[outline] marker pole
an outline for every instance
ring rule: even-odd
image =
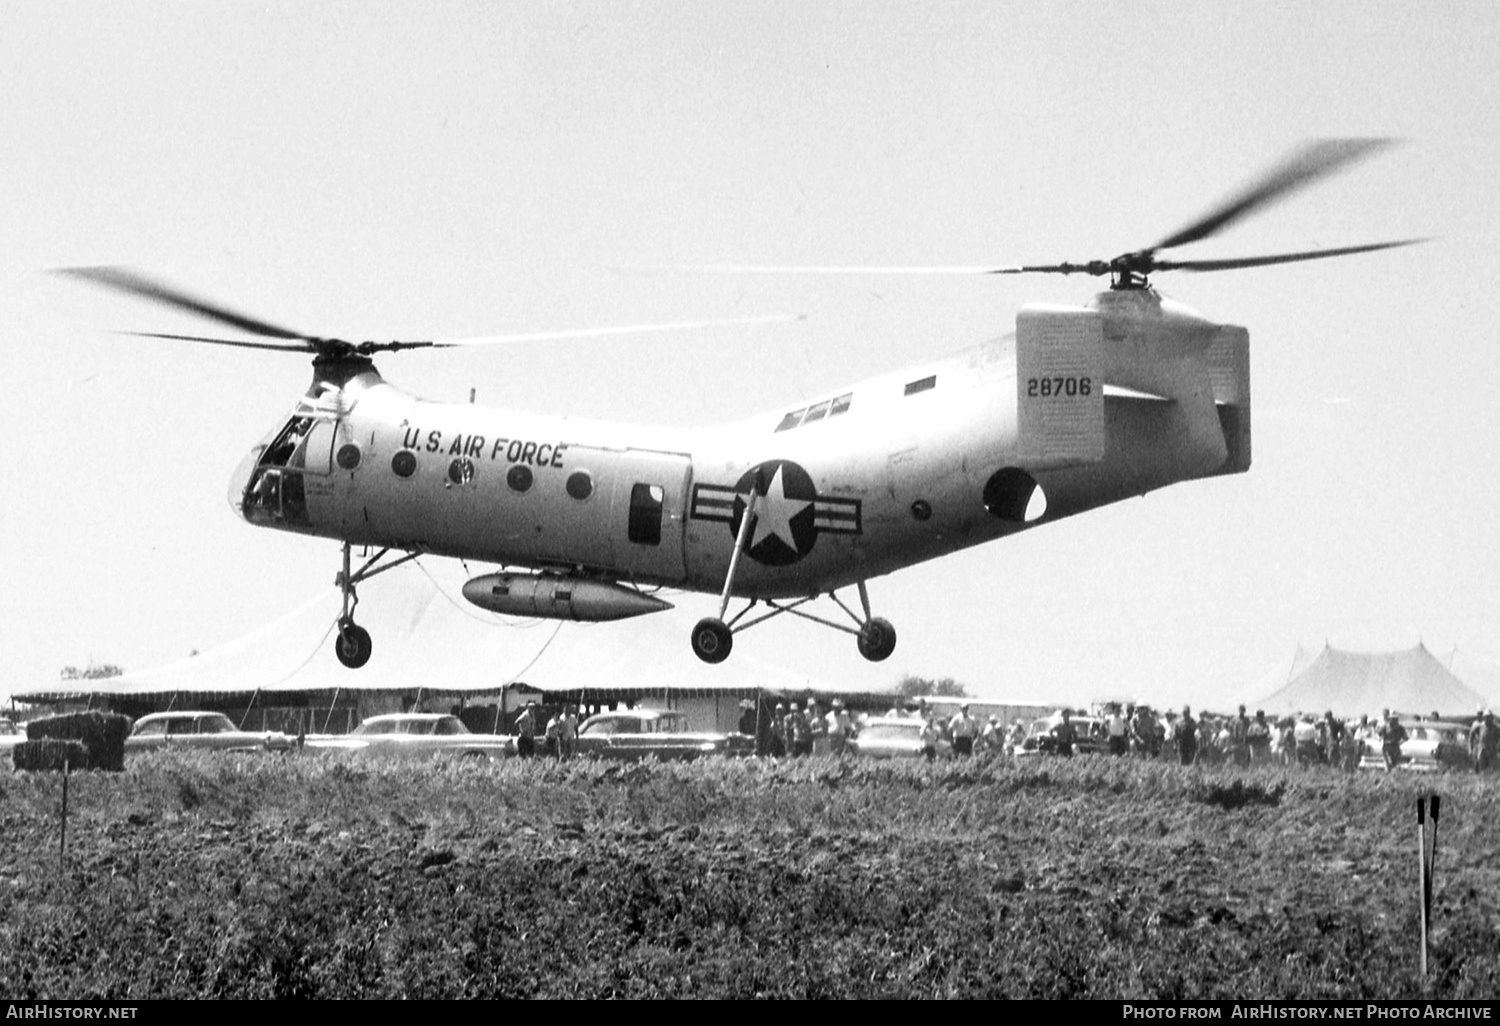
[[[1426,899],[1428,872],[1426,856],[1425,799],[1418,796],[1416,803],[1418,835],[1419,876],[1418,899],[1419,912],[1420,968],[1421,975],[1425,978],[1427,971],[1427,908]]]
[[[1426,860],[1426,887],[1424,895],[1427,920],[1431,921],[1435,871],[1436,842],[1440,813],[1440,796],[1432,795],[1430,801],[1430,811],[1431,829],[1428,841]]]

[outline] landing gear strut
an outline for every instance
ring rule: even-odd
[[[336,576],[335,583],[342,591],[342,611],[337,624],[337,635],[335,639],[335,653],[341,664],[350,669],[357,669],[365,665],[371,657],[373,644],[369,632],[354,622],[353,613],[358,603],[356,585],[370,577],[416,558],[417,552],[409,553],[382,566],[375,565],[391,550],[383,548],[372,557],[357,571],[351,572],[351,544],[345,541],[342,547],[342,571]]]
[[[888,620],[872,616],[865,583],[861,581],[857,584],[863,615],[859,616],[832,592],[827,594],[858,626],[852,627],[803,611],[799,607],[816,599],[816,595],[785,604],[772,600],[764,600],[770,610],[741,623],[757,602],[753,599],[734,619],[725,620],[740,559],[751,531],[756,509],[761,497],[759,487],[752,490],[742,516],[721,597],[719,616],[701,619],[693,628],[691,642],[694,653],[705,663],[716,664],[727,659],[732,649],[734,634],[780,614],[789,613],[856,636],[858,652],[869,661],[882,661],[893,653],[896,643],[896,631]]]

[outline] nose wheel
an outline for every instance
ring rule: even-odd
[[[335,584],[341,589],[343,604],[342,611],[337,623],[337,633],[334,641],[335,653],[340,663],[348,669],[359,669],[369,661],[372,651],[372,640],[369,632],[355,623],[353,613],[358,603],[356,585],[366,579],[416,558],[416,551],[380,564],[390,549],[381,549],[357,570],[351,569],[351,543],[345,542],[342,547],[342,572],[335,577]]]
[[[335,647],[336,656],[344,666],[351,669],[357,669],[367,664],[372,652],[372,640],[368,631],[354,623],[352,618],[340,621]]]

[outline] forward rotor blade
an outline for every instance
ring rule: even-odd
[[[265,342],[258,342],[164,333],[127,331],[118,333],[138,337],[179,340],[225,346],[277,351],[304,355],[316,352],[315,347],[308,343],[300,345],[287,345]]]
[[[1236,220],[1375,151],[1393,144],[1393,140],[1376,138],[1319,139],[1304,146],[1257,181],[1193,223],[1158,243],[1152,250],[1168,249],[1206,238]]]
[[[673,331],[696,330],[730,326],[787,323],[805,320],[805,315],[775,315],[769,316],[645,324],[603,328],[581,329],[437,340],[427,343],[391,343],[402,348],[422,346],[437,348],[510,344],[525,342],[588,338]]]
[[[1155,262],[1155,271],[1177,270],[1196,272],[1203,272],[1240,269],[1328,258],[1408,246],[1428,241],[1427,239],[1410,239],[1397,241],[1275,255],[1213,260],[1189,260],[1185,261],[1163,260]]]
[[[242,314],[126,268],[114,266],[57,269],[57,273],[80,279],[100,286],[146,299],[216,321],[255,335],[292,340],[309,340],[310,336]]]

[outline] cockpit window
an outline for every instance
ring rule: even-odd
[[[262,460],[262,465],[267,466],[284,467],[288,465],[297,448],[303,444],[312,426],[312,417],[294,416],[281,431],[267,448]]]

